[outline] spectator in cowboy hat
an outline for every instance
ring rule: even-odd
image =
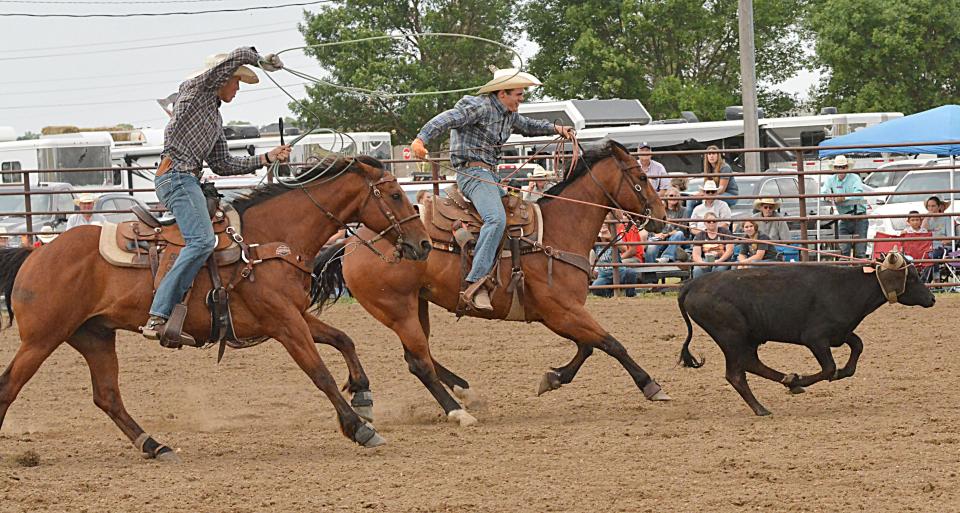
[[[530,180],[522,189],[522,195],[524,200],[531,201],[535,201],[539,199],[544,191],[549,188],[548,180],[553,180],[556,175],[541,166],[537,165],[529,176]]]
[[[527,117],[518,113],[519,104],[524,100],[526,88],[541,85],[540,81],[532,75],[512,68],[494,71],[494,77],[478,91],[476,96],[468,95],[459,100],[453,108],[437,115],[424,125],[411,145],[414,156],[422,161],[427,155],[426,144],[446,133],[450,132],[450,160],[457,173],[457,184],[461,192],[474,204],[483,220],[483,225],[478,237],[471,269],[466,278],[468,285],[462,295],[463,303],[475,310],[492,310],[488,290],[488,278],[496,262],[499,244],[506,226],[506,215],[500,200],[506,192],[496,184],[500,179],[495,172],[504,144],[513,131],[527,136],[556,134],[568,139],[573,136],[573,128]]]
[[[89,225],[102,225],[107,222],[103,215],[97,213],[93,213],[92,211],[96,202],[96,196],[90,193],[82,193],[73,201],[79,208],[79,212],[69,216],[66,228],[68,230],[78,226]]]
[[[58,234],[53,233],[53,229],[50,225],[45,225],[40,228],[40,233],[37,234],[37,240],[34,245],[38,247],[42,245],[48,244],[56,238]]]
[[[716,199],[718,188],[717,184],[711,180],[706,180],[703,184],[700,192],[707,197],[703,202],[695,207],[690,217],[691,219],[700,220],[704,219],[708,213],[712,213],[714,218],[725,219],[730,219],[732,216],[732,212],[729,206],[724,202]],[[695,235],[701,231],[706,229],[706,225],[701,221],[691,225],[691,231]],[[730,224],[729,221],[720,221],[717,227],[728,229]]]
[[[766,235],[772,240],[792,240],[787,222],[780,219],[778,211],[781,206],[781,202],[774,198],[761,198],[754,201],[754,210],[758,211],[754,217],[757,221],[758,232]],[[781,252],[782,246],[777,246],[777,253]]]
[[[866,214],[866,203],[863,197],[858,195],[864,191],[864,185],[857,173],[849,173],[850,167],[850,161],[843,155],[839,155],[834,159],[832,168],[837,172],[825,181],[821,189],[821,194],[834,194],[839,196],[824,198],[835,206],[838,214],[846,216],[861,216]],[[838,234],[841,239],[866,239],[868,227],[868,219],[844,219],[838,220]],[[866,258],[866,241],[854,244],[848,243],[841,243],[841,253],[849,256],[852,248],[854,258]]]
[[[666,169],[662,164],[652,159],[652,153],[651,148],[647,142],[641,142],[638,148],[638,163],[647,176],[656,192],[662,195],[671,185]]]

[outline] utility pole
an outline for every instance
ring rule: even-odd
[[[755,54],[753,12],[752,0],[739,0],[738,6],[741,79],[744,137],[744,145],[748,148],[754,148],[759,147],[759,137],[757,113]],[[747,172],[760,172],[760,154],[752,152],[744,154],[744,167]]]

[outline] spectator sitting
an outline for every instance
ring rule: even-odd
[[[718,189],[716,183],[711,180],[706,180],[703,185],[701,191],[703,195],[707,196],[703,203],[696,206],[689,217],[693,219],[700,220],[704,219],[708,213],[714,214],[714,218],[728,219],[732,217],[732,213],[730,207],[722,201],[718,201],[715,199]],[[697,222],[691,226],[691,230],[694,235],[706,228],[704,222]],[[719,222],[719,226],[729,230],[729,221]]]
[[[757,228],[758,232],[765,234],[772,240],[792,240],[787,222],[782,220],[778,220],[780,217],[777,212],[782,204],[774,198],[762,198],[754,201],[754,208],[759,213],[753,217],[757,220]],[[777,253],[782,253],[782,247],[774,245],[770,249]]]
[[[726,227],[719,227],[716,220],[717,216],[712,213],[707,213],[703,221],[706,228],[694,237],[693,242],[703,241],[703,244],[693,244],[692,257],[694,263],[729,263],[733,255],[734,243],[724,241],[730,241],[731,232]],[[694,279],[709,272],[729,270],[729,265],[708,265],[704,266],[694,266],[692,273]]]
[[[50,243],[56,238],[58,234],[53,233],[53,229],[50,225],[45,225],[41,227],[40,231],[37,235],[37,240],[34,244],[34,247],[39,247]]]
[[[652,153],[651,148],[647,142],[641,142],[638,148],[638,163],[645,174],[646,174],[651,185],[658,194],[663,195],[670,186],[670,181],[665,168],[662,164],[652,159]]]
[[[548,171],[538,164],[530,175],[530,180],[522,189],[522,199],[529,201],[535,201],[541,198],[544,191],[549,188],[548,181],[555,178],[555,174]]]
[[[709,152],[704,156],[703,165],[703,169],[704,181],[713,181],[717,186],[717,194],[721,196],[735,196],[739,194],[738,186],[733,176],[718,176],[721,174],[729,174],[733,172],[731,166],[725,162],[717,146],[711,145],[706,148]],[[693,209],[700,204],[699,200],[688,202],[687,210],[688,218],[693,217]],[[730,208],[737,203],[738,199],[722,199]]]
[[[600,230],[598,238],[600,242],[595,247],[596,259],[594,263],[594,269],[595,279],[591,285],[597,286],[614,284],[614,268],[609,265],[614,262],[613,255],[614,246],[610,245],[611,235],[608,223],[605,221]],[[617,267],[621,284],[635,284],[637,276],[635,268]],[[613,289],[600,289],[591,291],[595,295],[603,297],[613,297]],[[627,289],[627,296],[635,296],[635,289]]]
[[[928,233],[928,231],[923,228],[923,219],[918,211],[914,210],[908,213],[906,229],[902,230],[901,235],[906,234]]]
[[[758,261],[769,261],[776,260],[776,252],[771,244],[765,243],[760,241],[771,239],[766,233],[759,232],[758,221],[752,219],[748,219],[743,222],[744,235],[748,239],[755,239],[751,241],[745,241],[740,244],[740,249],[737,259],[741,264],[747,264]],[[750,265],[742,265],[738,268],[746,268]]]
[[[928,257],[934,259],[942,259],[947,252],[942,239],[948,236],[949,217],[943,216],[939,217],[924,217],[921,225],[925,231],[930,232],[933,238],[932,247]],[[937,196],[932,196],[926,200],[925,205],[926,209],[929,214],[937,214],[945,212],[950,203],[942,200]],[[939,270],[940,264],[934,264],[923,270],[922,279],[926,282],[932,281],[933,277],[939,275]]]
[[[104,216],[98,213],[92,213],[97,198],[92,194],[88,193],[82,193],[73,201],[79,208],[79,212],[69,216],[66,228],[68,230],[77,226],[90,225],[97,225],[101,226],[107,222]]]
[[[425,190],[421,190],[417,192],[416,197],[416,202],[414,202],[418,205],[423,205],[426,197],[432,194],[429,191]]]
[[[680,191],[670,186],[664,194],[664,200],[666,204],[666,218],[667,222],[659,233],[649,236],[648,240],[680,242],[685,240],[687,228],[681,223],[676,222],[675,219],[682,218],[683,214]],[[679,244],[666,244],[662,245],[646,245],[644,251],[644,260],[648,263],[665,263],[678,261]]]

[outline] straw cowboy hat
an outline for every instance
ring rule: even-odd
[[[701,188],[702,191],[718,191],[719,189],[716,183],[712,180],[706,180],[703,184]]]
[[[40,233],[36,236],[42,243],[47,244],[51,242],[57,237],[57,234],[53,233],[53,229],[50,225],[46,225],[40,228]]]
[[[841,167],[842,168],[849,168],[849,160],[844,155],[840,155],[834,158],[832,165],[833,168]]]
[[[188,76],[187,79],[192,79],[197,77],[222,62],[228,57],[227,52],[213,55],[207,57],[204,62],[204,68]],[[241,64],[233,74],[233,76],[239,77],[242,82],[249,84],[257,84],[259,79],[255,72],[246,66]]]
[[[82,193],[77,196],[74,200],[74,204],[78,206],[82,204],[89,203],[96,203],[96,196],[91,193]]]
[[[753,204],[755,210],[760,210],[762,205],[773,205],[777,209],[779,209],[781,205],[781,202],[774,198],[760,198],[753,201],[755,202]]]
[[[530,175],[530,178],[554,178],[555,174],[552,172],[545,169],[541,166],[537,166]]]
[[[495,70],[493,79],[479,89],[477,94],[489,93],[497,91],[509,89],[524,88],[542,85],[539,79],[528,73],[522,72],[515,68],[507,68]]]

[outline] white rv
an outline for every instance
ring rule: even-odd
[[[0,172],[0,184],[14,184],[23,183],[23,174],[15,171],[45,169],[43,173],[32,173],[28,174],[31,186],[42,182],[55,182],[68,183],[76,187],[124,186],[120,177],[112,171],[87,171],[79,172],[59,171],[82,168],[110,168],[113,140],[108,132],[83,132],[78,133],[45,136],[32,140],[0,142]]]

